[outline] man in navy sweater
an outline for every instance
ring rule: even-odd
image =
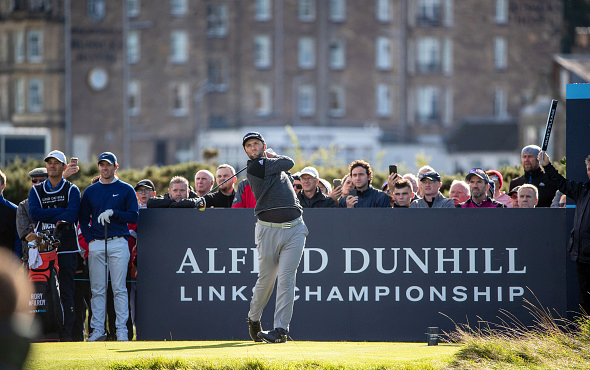
[[[83,237],[89,245],[89,271],[92,296],[91,303],[93,316],[90,324],[92,332],[87,341],[102,341],[106,339],[105,313],[107,283],[105,275],[105,263],[108,263],[114,297],[114,301],[116,316],[116,337],[118,341],[128,341],[128,333],[126,325],[128,318],[128,294],[125,282],[130,255],[127,240],[129,236],[128,223],[138,223],[138,204],[136,195],[132,186],[118,179],[115,175],[118,164],[115,155],[110,152],[104,152],[99,156],[98,165],[100,172],[99,181],[87,188],[84,192],[80,206],[79,219]],[[108,248],[105,262],[105,242]],[[105,241],[105,226],[108,234]]]

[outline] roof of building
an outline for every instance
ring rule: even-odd
[[[564,68],[570,71],[586,81],[590,82],[590,54],[559,54],[554,56],[554,61]]]
[[[469,118],[460,123],[457,128],[450,133],[446,139],[447,148],[450,153],[465,152],[501,152],[518,150],[519,138],[518,123],[514,120],[498,120],[492,117],[487,118],[483,117]]]

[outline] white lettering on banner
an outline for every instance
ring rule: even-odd
[[[209,268],[208,273],[225,273],[225,266],[220,270],[215,270],[215,252],[218,248],[206,248],[206,249],[209,253]]]
[[[344,273],[359,273],[364,271],[369,266],[370,258],[369,253],[365,249],[359,248],[342,248],[345,252],[345,268]],[[361,268],[356,270],[352,270],[352,263],[351,252],[358,252],[362,255],[363,259],[363,264]]]
[[[506,296],[505,291],[501,286],[494,290],[490,286],[477,286],[470,288],[463,286],[448,287],[444,286],[383,286],[365,286],[358,287],[354,286],[332,286],[328,288],[320,286],[304,286],[301,291],[299,287],[295,287],[296,292],[303,291],[303,295],[295,294],[295,300],[302,300],[306,302],[362,302],[401,302],[403,297],[405,301],[414,302],[426,301],[431,302],[446,302],[451,299],[456,302],[502,302],[506,299],[510,302],[514,302],[518,297],[522,297],[525,291],[523,287],[513,286],[508,287]],[[246,302],[250,300],[242,293],[248,290],[248,286],[237,286],[202,286],[190,287],[180,286],[180,302],[202,302],[202,292],[204,287],[208,292],[207,301],[226,301],[226,291],[231,291],[231,302]],[[344,298],[342,291],[348,291],[348,296]],[[325,291],[329,291],[328,295],[324,295]],[[448,295],[448,291],[452,291],[452,295]],[[498,294],[493,294],[495,290]]]
[[[178,275],[186,272],[182,269],[186,266],[188,266],[192,267],[192,273],[202,273],[198,265],[191,248],[187,248],[187,250],[183,258],[183,260],[179,268],[176,272]]]
[[[303,259],[304,265],[302,273],[310,273],[310,274],[322,272],[328,264],[328,254],[323,249],[315,248],[305,248],[303,254]],[[310,258],[311,252],[315,252],[319,253],[321,261],[320,267],[314,270],[311,269]]]
[[[241,262],[244,266],[246,262],[245,256],[241,258],[238,258],[238,252],[243,252],[241,253],[247,254],[247,249],[245,248],[228,248],[231,252],[232,269],[228,272],[231,273],[240,273],[240,272],[237,267],[238,262]]]
[[[417,253],[411,248],[373,248],[372,251],[362,248],[342,248],[344,255],[343,274],[361,274],[375,271],[384,275],[390,275],[396,273],[411,274],[415,273],[458,274],[466,273],[471,274],[526,274],[527,266],[517,262],[518,248],[506,248],[501,250],[494,248],[422,248],[422,253]],[[200,254],[201,263],[207,264],[206,274],[237,274],[244,273],[249,263],[247,259],[252,259],[252,269],[248,272],[254,274],[259,273],[258,262],[258,252],[256,248],[228,248],[230,253],[224,253],[224,248],[206,248],[207,258]],[[330,255],[326,250],[319,248],[306,248],[303,253],[301,274],[318,274],[327,270],[330,262]],[[183,274],[188,271],[193,274],[202,272],[192,248],[187,248],[176,274]],[[461,259],[467,259],[468,265],[461,269]],[[401,252],[406,256],[400,256]],[[436,256],[432,255],[436,251]]]

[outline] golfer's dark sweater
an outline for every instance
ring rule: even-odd
[[[290,175],[286,173],[294,166],[294,162],[290,157],[278,155],[272,158],[260,158],[248,161],[247,177],[256,200],[255,215],[261,220],[269,222],[288,222],[300,216],[302,212],[302,208],[298,200],[294,191]]]

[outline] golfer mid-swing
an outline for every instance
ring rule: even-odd
[[[257,342],[263,340],[269,343],[282,343],[286,342],[294,305],[296,272],[302,256],[308,230],[302,219],[302,210],[294,191],[291,177],[288,172],[295,164],[290,157],[277,155],[266,147],[264,139],[260,133],[250,132],[243,137],[244,150],[248,156],[247,177],[256,200],[255,213],[258,219],[255,229],[255,241],[258,253],[259,272],[248,314],[250,337]],[[277,288],[273,330],[263,332],[260,322],[263,310],[273,291],[275,280],[277,280]]]

